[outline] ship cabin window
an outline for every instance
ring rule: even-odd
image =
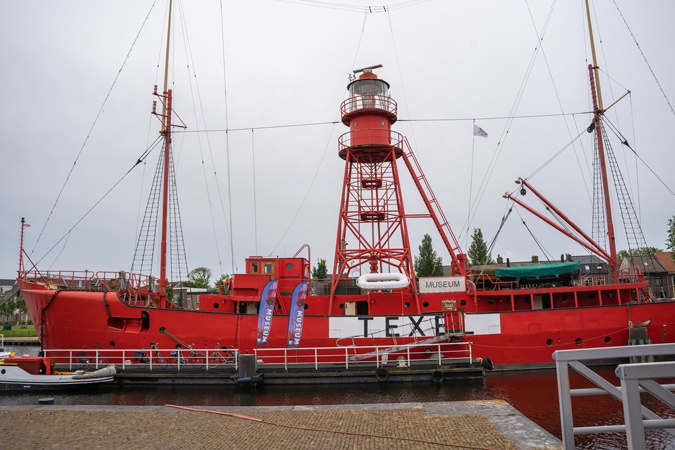
[[[259,263],[255,261],[252,261],[250,264],[250,273],[259,273]]]
[[[263,273],[268,274],[273,274],[273,263],[271,262],[266,262],[264,263],[263,264]]]

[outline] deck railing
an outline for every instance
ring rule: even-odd
[[[90,271],[41,271],[33,270],[22,275],[25,280],[45,285],[54,289],[83,290],[113,291],[128,290],[140,290],[155,291],[157,286],[154,277],[134,273],[107,271],[100,271],[96,272]]]
[[[287,349],[283,348],[271,349],[259,348],[255,350],[256,358],[259,364],[283,366],[285,371],[296,367],[311,367],[317,370],[322,367],[341,368],[348,369],[363,366],[383,367],[388,364],[400,367],[409,367],[420,362],[432,363],[439,367],[461,361],[470,364],[476,361],[472,355],[472,342],[460,342],[456,343],[435,343],[422,346],[414,344],[391,346],[354,346]]]
[[[349,369],[359,367],[380,367],[395,365],[399,367],[409,367],[421,363],[432,364],[440,368],[451,364],[462,363],[471,364],[477,361],[473,356],[471,342],[446,343],[423,345],[369,346],[322,347],[289,349],[285,348],[259,348],[254,351],[257,363],[259,368],[270,367],[288,370],[295,368],[306,368],[319,369],[324,367]],[[69,370],[96,370],[113,363],[122,369],[138,368],[149,370],[171,371],[192,370],[238,370],[240,350],[236,349],[154,349],[144,348],[142,349],[57,349],[44,351],[44,356],[52,359],[56,365]]]
[[[148,348],[136,349],[62,349],[44,350],[44,356],[51,358],[55,364],[70,370],[96,370],[111,364],[121,367],[123,370],[132,367],[146,368],[150,370],[173,370],[194,369],[198,370],[231,369],[238,369],[238,350],[233,348],[225,349],[152,349]]]
[[[601,360],[628,359],[636,358],[640,361],[647,361],[654,357],[675,357],[675,344],[651,344],[630,346],[574,350],[561,350],[553,353],[553,358],[556,362],[557,377],[563,445],[564,449],[575,449],[575,434],[588,434],[626,432],[629,449],[645,449],[644,429],[662,429],[675,438],[675,420],[662,418],[641,404],[639,392],[648,392],[675,410],[675,397],[670,391],[675,390],[675,384],[660,385],[656,379],[675,377],[675,362],[666,362],[660,363],[646,362],[619,365],[615,371],[621,381],[620,386],[615,386],[585,365],[585,363]],[[574,427],[571,397],[576,396],[601,395],[608,394],[622,402],[625,423],[621,425]],[[595,384],[598,388],[571,389],[569,375],[570,367]]]

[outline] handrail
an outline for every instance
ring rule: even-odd
[[[68,366],[68,370],[92,369],[96,370],[111,364],[120,366],[124,369],[139,364],[147,365],[149,370],[166,369],[198,369],[213,370],[217,367],[238,370],[238,360],[239,350],[232,348],[199,349],[177,348],[105,349],[94,349],[81,348],[79,349],[58,349],[44,350],[44,356],[52,359],[55,364],[64,364]]]
[[[289,348],[259,348],[254,350],[258,362],[263,365],[282,365],[285,371],[293,367],[312,365],[317,370],[321,367],[334,367],[366,366],[381,367],[387,364],[397,364],[409,367],[413,361],[434,361],[438,367],[454,362],[467,360],[470,365],[477,359],[473,357],[471,342],[461,342],[451,343],[443,342],[424,345],[413,344],[393,346],[364,346]],[[110,364],[119,365],[122,369],[145,364],[149,370],[175,369],[179,371],[186,369],[203,369],[207,371],[217,369],[238,369],[240,350],[232,348],[199,349],[169,348],[114,349],[82,348],[78,349],[56,349],[44,350],[44,356],[53,359],[54,363],[66,365],[69,370],[89,369],[96,370]],[[352,360],[353,354],[362,354],[366,357],[359,361]],[[393,355],[397,357],[395,361],[389,359]]]
[[[256,360],[262,365],[280,365],[287,371],[293,367],[310,366],[317,370],[321,367],[341,368],[349,369],[351,365],[373,365],[378,368],[388,364],[395,364],[408,367],[415,361],[435,361],[437,366],[441,367],[446,363],[455,362],[459,360],[467,360],[470,365],[474,360],[471,342],[460,342],[456,343],[435,343],[425,346],[434,350],[430,353],[415,344],[399,345],[394,348],[390,346],[361,346],[298,348],[294,349],[280,348],[259,348],[255,349]],[[355,361],[350,351],[357,349],[367,358]],[[390,361],[391,354],[397,356],[396,361]]]
[[[675,362],[657,363],[622,364],[617,367],[616,374],[621,380],[621,387],[615,386],[582,363],[588,361],[637,358],[643,361],[658,356],[675,356],[675,344],[649,344],[606,348],[597,348],[574,350],[561,350],[553,352],[553,358],[556,362],[557,382],[558,387],[563,449],[574,449],[574,435],[579,434],[589,434],[609,432],[627,432],[629,449],[644,448],[644,429],[660,428],[675,438],[675,421],[664,421],[656,414],[640,403],[639,388],[642,387],[675,409],[675,397],[666,390],[675,390],[675,385],[659,385],[654,379],[666,377],[675,377]],[[622,402],[624,411],[625,425],[581,427],[574,427],[571,397],[608,394]],[[595,384],[600,389],[571,389],[569,375],[570,367]],[[645,422],[639,419],[645,417]]]

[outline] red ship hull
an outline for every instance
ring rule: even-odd
[[[366,352],[373,346],[417,345],[428,354],[435,346],[423,344],[443,336],[453,342],[472,342],[473,357],[490,358],[498,370],[553,366],[552,354],[554,350],[628,345],[630,328],[645,325],[650,341],[656,343],[675,343],[675,302],[667,301],[638,303],[630,300],[644,285],[640,283],[630,284],[551,288],[544,290],[515,290],[419,294],[420,311],[416,310],[415,295],[398,292],[339,296],[331,302],[329,296],[308,295],[300,348],[348,348],[355,353]],[[133,304],[114,291],[106,292],[59,290],[22,278],[20,288],[44,349],[142,349],[156,342],[160,349],[176,349],[176,338],[197,348],[233,347],[244,353],[257,351],[258,314],[228,311],[241,310],[242,299],[229,295],[202,295],[200,299],[201,310],[159,308],[140,302]],[[267,348],[286,349],[288,336],[288,298],[281,297],[280,311],[275,312]],[[351,315],[345,303],[367,304],[368,313]],[[531,300],[542,296],[554,299],[541,305]],[[447,308],[448,296],[458,308]]]

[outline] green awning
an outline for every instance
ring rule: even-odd
[[[513,278],[517,279],[528,278],[534,278],[536,279],[548,277],[559,277],[560,275],[571,274],[579,270],[580,264],[576,261],[568,262],[545,264],[500,268],[495,268],[495,276],[499,278]]]

